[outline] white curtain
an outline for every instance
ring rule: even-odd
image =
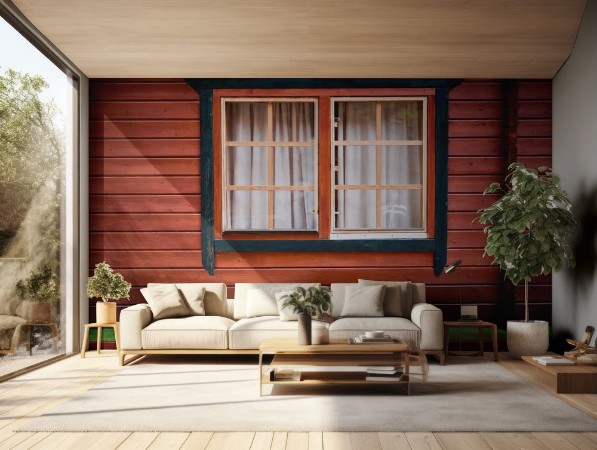
[[[336,148],[337,185],[376,185],[376,145],[343,145]],[[381,185],[423,184],[421,162],[422,146],[388,146],[384,145],[381,149]],[[336,190],[336,229],[376,229],[376,192],[373,188],[364,190]],[[422,226],[420,217],[422,194],[422,190],[381,190],[381,229],[392,229],[418,228]],[[422,108],[421,102],[388,102],[381,102],[381,140],[422,140],[421,122]],[[357,141],[376,140],[376,102],[348,102],[336,102],[339,121],[337,129],[337,141]]]
[[[273,213],[275,230],[317,230],[317,216],[315,212],[315,190],[279,190],[274,192],[274,208]],[[237,230],[268,230],[268,192],[264,190],[237,190],[227,192],[226,224],[228,229]],[[274,102],[272,106],[273,110],[273,141],[288,141],[309,142],[314,140],[315,126],[314,104],[305,102]],[[242,186],[268,186],[268,147],[238,146],[226,148],[227,183],[231,185]],[[268,104],[264,102],[244,103],[228,102],[226,106],[226,140],[231,141],[266,141],[268,137]],[[313,147],[289,147],[275,146],[273,160],[274,186],[314,186],[315,152]]]

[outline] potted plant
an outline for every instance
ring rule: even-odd
[[[509,173],[505,179],[506,187],[505,194],[491,206],[480,211],[480,223],[485,225],[484,231],[487,235],[485,254],[493,257],[493,264],[498,264],[515,286],[524,280],[525,321],[508,321],[507,328],[508,350],[515,356],[544,354],[549,346],[548,323],[544,321],[529,321],[528,285],[532,277],[549,274],[552,270],[559,271],[565,263],[570,267],[574,267],[574,259],[567,242],[577,223],[571,212],[571,204],[565,192],[559,185],[559,180],[548,167],[540,167],[538,170],[527,168],[521,163],[513,163],[508,167]],[[488,194],[501,191],[500,183],[492,183],[483,193]]]
[[[125,281],[122,275],[118,273],[114,273],[110,265],[105,262],[97,263],[94,270],[94,275],[88,279],[87,289],[87,293],[90,298],[96,297],[103,300],[96,303],[96,323],[116,323],[116,305],[115,301],[122,298],[128,299],[131,286],[129,282]]]
[[[42,263],[38,267],[28,278],[18,281],[16,288],[17,295],[23,300],[29,301],[27,314],[30,323],[44,324],[52,322],[52,303],[57,303],[60,298],[60,279],[58,274],[46,263]]]
[[[330,289],[324,286],[318,287],[312,286],[305,289],[299,286],[291,293],[281,297],[282,304],[282,308],[292,308],[293,312],[299,315],[298,324],[298,341],[299,345],[311,345],[311,325],[313,316],[319,317],[325,312],[329,310],[331,305],[331,293]]]

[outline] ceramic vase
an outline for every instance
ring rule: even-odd
[[[312,327],[311,329],[312,321],[312,317],[308,314],[299,314],[298,325],[298,345],[311,345],[312,341]]]
[[[50,303],[46,302],[31,302],[29,305],[28,318],[29,316],[29,322],[35,324],[43,324],[50,323],[52,319],[51,308]]]
[[[509,352],[515,358],[519,359],[523,356],[532,356],[543,355],[547,352],[549,345],[549,331],[548,322],[544,321],[531,321],[527,322],[521,321],[507,321],[507,344]]]

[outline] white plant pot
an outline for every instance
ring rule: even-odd
[[[543,355],[547,352],[549,345],[549,331],[548,322],[544,321],[531,321],[527,322],[521,321],[507,321],[507,344],[509,352],[514,357],[519,359],[523,356],[532,356]]]

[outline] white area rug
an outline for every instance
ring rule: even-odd
[[[259,397],[257,364],[205,364],[196,359],[182,361],[165,358],[127,367],[107,381],[23,426],[21,431],[336,431],[597,431],[597,421],[515,375],[493,362],[477,358],[451,358],[448,366],[430,365],[429,382],[412,384],[410,395],[389,394],[378,386],[365,391],[346,393],[346,389],[338,386],[318,388],[317,392],[276,387],[276,395]]]

